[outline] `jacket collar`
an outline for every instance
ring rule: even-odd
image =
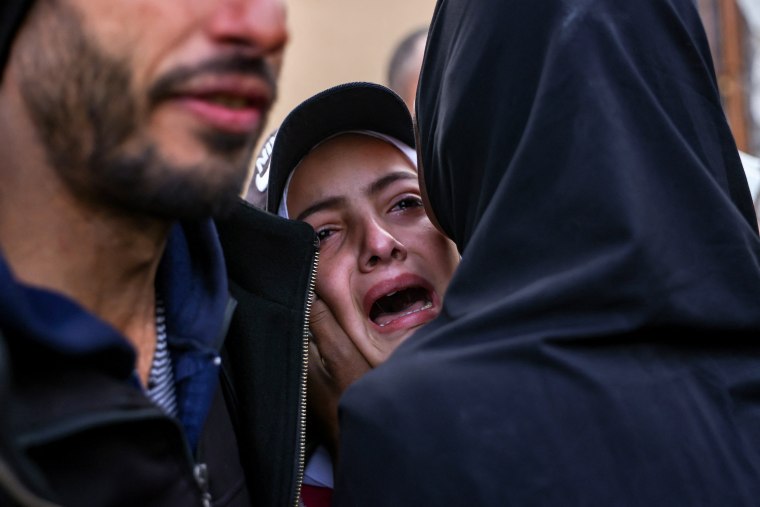
[[[223,258],[213,221],[205,221],[176,224],[171,230],[165,253],[160,264],[156,285],[166,304],[167,323],[177,344],[187,347],[213,347],[221,329],[228,302],[227,282]],[[124,337],[115,329],[64,295],[48,290],[28,286],[16,280],[4,258],[0,255],[0,326],[9,334],[17,334],[64,354],[80,356],[112,350],[123,355],[131,373],[134,361],[134,351]]]

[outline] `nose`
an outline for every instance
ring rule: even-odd
[[[403,244],[394,234],[373,218],[368,218],[364,221],[359,267],[360,271],[367,272],[372,271],[376,266],[396,261],[402,261],[406,259],[407,251]]]
[[[207,22],[207,30],[216,43],[223,43],[255,48],[257,56],[264,56],[275,55],[282,51],[288,39],[286,16],[285,0],[227,0],[219,3],[218,7],[211,14]]]

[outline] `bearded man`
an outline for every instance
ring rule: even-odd
[[[302,224],[290,224],[237,202],[250,154],[276,95],[276,81],[287,36],[284,0],[9,0],[0,7],[0,136],[0,360],[2,413],[0,423],[0,504],[50,505],[296,505],[302,472],[306,327],[315,250],[312,229]]]

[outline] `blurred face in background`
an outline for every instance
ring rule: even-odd
[[[313,225],[320,241],[320,256],[315,293],[329,306],[338,322],[353,340],[372,367],[384,361],[401,341],[439,314],[445,290],[460,258],[453,244],[432,226],[423,209],[415,167],[399,149],[384,140],[365,135],[352,133],[338,136],[323,143],[309,153],[294,171],[288,190],[287,203],[289,216]]]
[[[232,204],[244,183],[247,160],[276,94],[275,82],[287,36],[283,0],[41,0],[36,3],[15,42],[6,79],[15,81],[52,168],[78,197],[126,211],[175,218],[196,217],[219,213]]]
[[[418,85],[421,68],[423,62],[426,40],[426,36],[420,36],[417,40],[405,66],[404,77],[399,90],[399,94],[406,104],[411,113],[414,115],[416,94]]]

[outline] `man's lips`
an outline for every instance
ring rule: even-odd
[[[383,281],[373,286],[364,297],[363,304],[366,316],[377,330],[384,334],[419,326],[433,319],[439,313],[439,299],[429,282],[417,275],[411,274],[404,274],[394,278]]]
[[[220,79],[203,79],[188,83],[172,93],[166,100],[180,105],[202,122],[214,129],[236,134],[246,134],[255,130],[261,123],[272,102],[271,90],[262,82],[256,79],[228,77]]]

